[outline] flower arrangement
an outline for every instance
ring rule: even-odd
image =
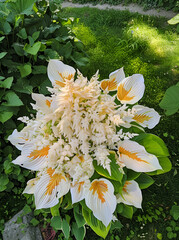
[[[142,195],[139,178],[142,173],[156,174],[168,171],[164,166],[167,160],[162,160],[168,153],[164,143],[157,136],[150,134],[145,134],[143,128],[151,129],[157,125],[160,119],[159,114],[153,109],[136,104],[143,96],[145,87],[143,75],[139,74],[126,77],[122,67],[109,75],[109,79],[98,81],[98,72],[88,81],[80,72],[58,60],[50,60],[48,66],[48,75],[53,87],[48,89],[52,96],[48,97],[41,94],[33,93],[32,98],[36,103],[31,105],[37,112],[36,116],[31,119],[24,117],[19,119],[27,124],[20,133],[16,129],[7,139],[21,151],[21,155],[12,162],[35,172],[37,176],[29,181],[23,193],[34,194],[36,209],[60,207],[58,203],[70,193],[72,206],[80,203],[83,210],[82,214],[86,221],[98,235],[105,237],[110,227],[111,221],[116,220],[117,214],[116,210],[118,204],[122,204],[141,208],[142,200]],[[98,227],[93,225],[89,214],[107,230],[102,232]],[[142,174],[144,178],[151,178],[146,174]]]

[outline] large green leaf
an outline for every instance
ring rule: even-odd
[[[135,180],[139,185],[140,189],[143,189],[147,188],[152,185],[155,181],[149,176],[143,173],[136,179]]]
[[[138,178],[141,173],[140,172],[136,172],[130,169],[125,170],[127,171],[127,179],[128,181],[133,180],[137,178]]]
[[[165,173],[170,171],[172,167],[172,165],[168,157],[158,157],[159,162],[162,168],[162,170],[159,170],[161,169],[151,172],[147,172],[148,175],[157,175]]]
[[[7,5],[8,9],[16,15],[23,14],[30,15],[32,12],[33,6],[36,1],[37,0],[17,0],[13,2],[9,2]]]
[[[101,175],[107,178],[112,179],[116,181],[122,182],[120,181],[122,181],[123,175],[120,171],[119,168],[120,168],[118,164],[116,162],[116,156],[115,152],[113,152],[111,151],[109,156],[107,157],[111,160],[110,164],[111,170],[111,176],[109,173],[107,169],[105,169],[100,165],[98,165],[96,160],[94,161],[93,162],[94,167],[97,172]]]
[[[147,152],[156,155],[158,157],[164,157],[169,156],[169,153],[167,148],[163,140],[157,136],[152,134],[141,133],[143,134],[139,134],[136,138],[135,136],[133,139],[134,140],[140,144],[144,146]]]
[[[177,85],[173,86],[171,86],[171,87],[167,89],[162,100],[159,104],[160,107],[166,111],[167,112],[165,112],[167,116],[170,115],[171,115],[177,112],[179,108],[179,86]]]
[[[110,228],[110,223],[106,228],[105,226],[102,222],[95,218],[91,210],[86,207],[84,208],[83,206],[82,211],[82,213],[84,218],[86,222],[92,229],[96,234],[104,238],[106,237],[108,233]]]
[[[179,22],[179,14],[177,14],[177,15],[172,18],[173,19],[168,20],[168,23],[172,25],[178,24]]]
[[[69,239],[70,232],[70,228],[69,224],[66,219],[63,219],[61,227],[62,227],[62,230],[66,239]]]
[[[1,52],[0,55],[0,59],[1,59],[8,53],[6,52]]]
[[[85,221],[81,212],[80,213],[79,205],[75,205],[77,206],[74,206],[73,211],[74,211],[74,215],[78,228],[81,228],[83,225],[84,227]]]
[[[4,97],[4,100],[8,101],[4,103],[2,103],[2,105],[7,106],[13,106],[11,107],[18,106],[22,106],[23,104],[23,103],[20,99],[16,94],[15,92],[11,91],[9,91],[9,93],[8,91]]]

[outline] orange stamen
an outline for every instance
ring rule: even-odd
[[[52,99],[51,101],[47,100],[46,99],[46,104],[49,108],[51,105]]]
[[[93,193],[92,194],[94,195],[96,191],[98,195],[98,197],[101,201],[103,203],[106,201],[104,197],[104,194],[107,190],[108,192],[108,187],[106,183],[105,182],[101,180],[102,181],[96,180],[91,184],[90,190],[89,188],[90,191],[93,190]]]
[[[127,193],[127,186],[132,183],[128,182],[127,180],[124,185],[122,190],[126,193]]]
[[[52,175],[54,172],[56,170],[52,169],[48,169],[47,171],[49,170],[48,174],[49,174],[51,179],[50,180],[48,186],[47,184],[47,189],[45,193],[46,196],[47,194],[51,195],[56,186],[58,186],[62,179],[66,181],[66,178],[61,174],[57,174],[57,173],[52,176]],[[52,172],[53,170],[53,173]]]
[[[66,84],[57,80],[55,80],[55,83],[61,87],[64,87],[65,85]]]

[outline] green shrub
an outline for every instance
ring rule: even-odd
[[[73,2],[78,2],[83,4],[86,3],[90,3],[88,2],[95,4],[103,4],[107,3],[108,4],[115,5],[123,3],[124,4],[136,3],[142,6],[145,10],[155,8],[163,8],[167,10],[172,10],[177,12],[179,9],[179,1],[173,0],[73,0]]]
[[[33,176],[28,170],[23,170],[11,163],[12,159],[19,155],[18,150],[15,150],[7,140],[8,135],[12,133],[13,129],[21,130],[24,125],[15,119],[25,115],[29,116],[33,112],[30,104],[31,100],[30,93],[37,92],[47,94],[46,86],[50,86],[50,82],[47,78],[46,69],[47,61],[52,58],[61,59],[65,62],[80,68],[88,63],[88,59],[83,49],[83,43],[79,41],[69,27],[73,23],[74,19],[65,18],[61,18],[61,13],[60,0],[49,1],[45,0],[15,0],[4,1],[0,2],[0,93],[1,108],[0,109],[0,127],[1,139],[0,143],[1,147],[0,153],[0,196],[1,200],[0,215],[6,220],[24,205],[24,198],[21,194],[28,178]]]

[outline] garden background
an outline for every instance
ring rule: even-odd
[[[0,1],[0,44],[1,50],[0,57],[1,61],[0,88],[1,106],[0,113],[1,129],[0,186],[0,228],[3,232],[4,223],[24,207],[26,214],[34,209],[32,197],[21,195],[28,179],[32,178],[33,173],[11,163],[20,153],[6,139],[16,127],[19,131],[25,126],[16,119],[20,116],[28,116],[35,111],[31,109],[31,93],[36,92],[47,94],[46,86],[50,86],[50,82],[47,78],[46,70],[47,60],[55,58],[60,59],[78,69],[89,78],[99,69],[100,79],[104,79],[113,71],[123,66],[127,76],[136,73],[143,74],[146,88],[144,97],[139,103],[153,108],[161,114],[161,122],[151,131],[164,140],[169,150],[172,167],[170,172],[153,177],[155,181],[152,186],[143,191],[143,210],[137,210],[132,219],[132,212],[128,213],[128,220],[121,215],[119,218],[123,227],[110,232],[106,239],[177,239],[177,232],[179,228],[177,224],[178,214],[177,202],[178,198],[178,134],[177,130],[178,124],[178,113],[166,117],[164,110],[159,105],[167,89],[172,86],[177,84],[179,71],[178,62],[179,47],[177,43],[177,25],[168,25],[168,19],[142,15],[126,11],[102,10],[86,8],[78,9],[69,8],[61,9],[61,1],[39,1],[31,0],[27,1],[18,0],[14,1]],[[146,7],[156,6],[178,11],[177,1],[134,1],[146,3]],[[49,212],[36,210],[32,224],[36,225],[50,222]],[[87,230],[86,239],[100,239],[92,231]],[[122,1],[102,1],[116,4]],[[64,239],[62,233],[58,239]],[[78,1],[82,4],[85,0]],[[123,1],[126,3],[131,1]]]

